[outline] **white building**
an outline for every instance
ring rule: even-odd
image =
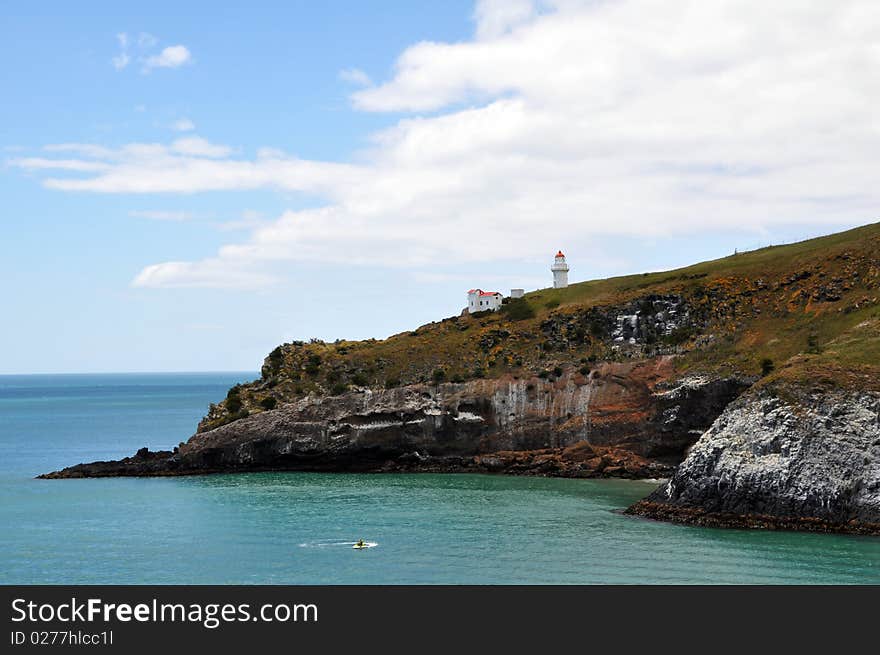
[[[500,308],[502,304],[502,294],[498,292],[487,292],[480,289],[472,289],[468,291],[468,312],[472,314],[479,312],[490,310],[494,311]]]
[[[553,286],[555,288],[564,288],[568,286],[568,277],[569,267],[566,262],[565,257],[561,250],[556,253],[551,270],[554,279]]]
[[[510,298],[523,298],[524,296],[524,289],[520,288],[513,288],[510,292]]]

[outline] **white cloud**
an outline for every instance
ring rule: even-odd
[[[478,39],[489,39],[496,38],[527,22],[535,16],[536,10],[535,3],[530,0],[477,0],[474,17],[477,24],[476,35]]]
[[[109,163],[103,162],[74,159],[43,158],[37,157],[25,157],[23,158],[15,158],[8,161],[9,164],[27,170],[58,170],[80,172],[92,172],[108,170],[111,166]]]
[[[177,120],[172,123],[171,127],[174,131],[178,131],[182,132],[194,130],[196,126],[193,121],[187,118],[182,118]]]
[[[195,217],[192,212],[176,210],[133,210],[128,213],[133,217],[151,219],[149,220],[170,221],[179,222],[193,219]]]
[[[122,70],[126,67],[130,61],[129,56],[125,53],[121,53],[114,57],[113,57],[111,61],[114,67],[117,71]]]
[[[95,159],[107,159],[111,158],[113,151],[107,147],[92,144],[76,143],[64,143],[60,144],[52,144],[44,146],[42,149],[48,152],[71,152],[83,157]]]
[[[130,61],[130,57],[127,53],[128,41],[128,34],[123,32],[117,34],[116,38],[119,44],[120,50],[119,54],[115,56],[111,59],[111,63],[117,71],[120,71],[127,67]]]
[[[131,143],[115,149],[89,144],[68,143],[45,146],[46,151],[78,154],[80,159],[23,158],[7,160],[10,165],[28,169],[89,170],[103,170],[103,174],[93,177],[51,177],[44,180],[45,187],[67,191],[87,191],[105,193],[186,193],[227,190],[248,190],[266,188],[324,194],[329,194],[337,184],[354,183],[355,179],[362,176],[364,168],[351,165],[295,159],[275,149],[261,149],[254,160],[225,158],[233,151],[227,146],[213,143],[199,137],[188,137],[175,140],[169,145],[154,143]]]
[[[276,280],[268,275],[234,268],[227,262],[216,259],[202,260],[196,264],[189,262],[168,262],[158,265],[148,266],[141,271],[132,282],[132,286],[147,288],[176,288],[187,287],[204,288],[245,289],[264,288],[273,284]]]
[[[191,52],[183,45],[177,45],[165,47],[157,54],[146,56],[148,52],[158,44],[158,39],[151,34],[142,31],[134,41],[136,49],[144,55],[138,58],[142,65],[141,71],[146,74],[155,68],[177,68],[192,61]],[[120,51],[117,55],[111,58],[111,63],[117,71],[123,71],[132,60],[129,54],[129,46],[133,41],[127,32],[120,32],[115,36],[119,44]]]
[[[547,283],[547,277],[524,277],[520,275],[488,275],[483,272],[475,275],[473,270],[460,273],[448,273],[433,271],[415,271],[411,273],[412,279],[421,284],[437,284],[449,282],[458,282],[465,288],[474,284],[474,279],[478,278],[484,290],[499,290],[506,295],[511,288],[520,288],[531,290],[545,287]]]
[[[759,232],[790,224],[827,226],[876,220],[880,194],[875,178],[880,126],[875,109],[880,101],[880,4],[864,0],[809,4],[794,0],[719,0],[709,3],[659,3],[649,0],[567,1],[536,4],[484,2],[477,5],[475,38],[458,43],[418,43],[402,52],[389,81],[353,93],[354,106],[367,111],[432,112],[405,118],[372,137],[371,148],[355,164],[302,160],[268,148],[251,157],[233,156],[231,149],[195,138],[164,144],[131,144],[112,150],[86,144],[60,144],[64,158],[45,182],[52,189],[116,193],[145,193],[267,189],[304,192],[324,199],[324,206],[284,213],[273,221],[254,225],[248,237],[226,246],[210,259],[152,265],[135,280],[139,286],[254,286],[273,281],[266,271],[285,260],[419,267],[545,256],[560,247],[585,254],[601,236],[660,237],[731,230]],[[44,157],[38,165],[10,162],[36,171],[50,168]]]
[[[339,71],[339,78],[344,81],[360,86],[370,86],[372,82],[369,76],[362,70],[355,68],[350,68]]]
[[[184,45],[176,45],[165,47],[159,54],[148,57],[144,61],[143,71],[148,72],[155,68],[177,68],[192,61],[191,53]]]
[[[246,209],[241,214],[240,219],[224,221],[217,224],[218,229],[225,231],[250,230],[260,227],[268,226],[269,222],[262,213],[254,210]]]
[[[203,138],[194,136],[178,139],[172,143],[171,150],[177,153],[199,157],[205,157],[214,158],[225,157],[231,153],[231,149],[226,146],[213,144]]]

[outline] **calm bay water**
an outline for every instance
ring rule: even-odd
[[[131,455],[138,447],[170,448],[190,435],[209,402],[222,398],[230,385],[256,376],[244,374],[0,376],[0,583],[377,583],[880,583],[880,538],[703,529],[668,525],[615,514],[654,487],[648,482],[538,479],[475,475],[404,475],[254,474],[160,479],[34,480],[34,475],[75,463]],[[350,543],[361,537],[379,545],[366,551],[352,551]]]

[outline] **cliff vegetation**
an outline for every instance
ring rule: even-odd
[[[351,390],[389,389],[412,384],[435,384],[501,377],[559,379],[567,368],[588,376],[598,363],[635,361],[672,354],[678,375],[734,376],[763,378],[762,383],[794,381],[836,386],[877,386],[880,357],[880,223],[824,237],[742,253],[672,271],[639,274],[573,284],[564,289],[542,289],[506,303],[501,311],[449,317],[382,340],[324,342],[316,339],[281,344],[265,358],[260,379],[231,388],[226,398],[210,407],[198,430],[203,431],[313,395],[338,395]]]

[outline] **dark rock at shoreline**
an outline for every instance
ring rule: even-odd
[[[153,453],[143,449],[135,456],[117,461],[82,464],[40,477],[47,478],[184,475],[204,473],[285,470],[318,471],[481,471],[571,477],[657,477],[669,474],[670,467],[750,381],[694,378],[675,381],[669,357],[642,362],[599,365],[588,377],[570,369],[556,380],[510,378],[350,392],[334,396],[312,396],[196,434],[174,451]]]
[[[77,478],[133,476],[139,476],[162,475],[168,468],[169,462],[175,454],[171,451],[150,451],[145,447],[138,450],[134,456],[112,461],[100,461],[68,467],[62,470],[37,476],[41,479]]]
[[[803,531],[827,533],[839,533],[869,535],[880,535],[880,523],[865,522],[853,520],[843,522],[826,520],[806,516],[802,517],[795,516],[783,517],[765,514],[740,514],[721,512],[713,512],[700,508],[682,507],[645,500],[641,500],[630,507],[623,513],[650,519],[703,527]]]

